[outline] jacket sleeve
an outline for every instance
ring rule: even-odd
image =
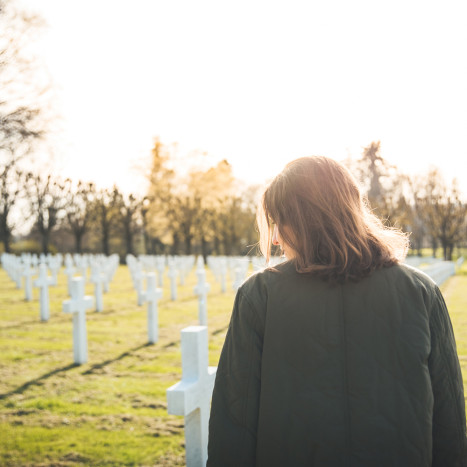
[[[256,436],[258,421],[261,363],[263,334],[259,316],[240,288],[236,297],[229,327],[219,361],[213,393],[209,426],[208,458],[207,465],[212,467],[241,466],[255,466]]]
[[[443,297],[437,287],[436,292],[432,306],[430,318],[431,342],[431,353],[428,360],[434,400],[433,415],[433,467],[439,466],[446,467],[454,466],[459,467],[467,467],[467,446],[466,427],[465,404],[462,375],[457,355],[455,339],[449,315]]]

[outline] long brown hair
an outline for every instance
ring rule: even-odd
[[[408,240],[407,235],[396,229],[386,227],[370,210],[362,196],[357,182],[344,166],[332,159],[318,156],[297,159],[290,162],[265,190],[258,211],[257,221],[260,233],[260,248],[269,263],[273,223],[277,224],[280,237],[294,252],[293,261],[298,272],[313,274],[332,281],[342,282],[361,279],[377,269],[391,266],[404,259],[408,248]]]

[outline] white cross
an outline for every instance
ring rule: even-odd
[[[158,301],[162,296],[162,288],[156,288],[156,274],[151,272],[146,275],[147,281],[147,287],[146,291],[142,293],[142,301],[148,303],[147,314],[148,342],[151,344],[158,342],[158,309],[157,307]]]
[[[200,467],[206,465],[207,457],[208,427],[210,408],[210,404],[216,371],[216,367],[208,367],[208,347],[207,326],[192,326],[181,330],[182,364],[182,381],[167,389],[168,413],[176,415],[185,415],[185,429],[186,463],[187,467]]]
[[[140,306],[143,304],[143,282],[145,274],[143,273],[141,265],[139,264],[134,272],[134,283],[137,294],[137,305]]]
[[[25,292],[25,300],[27,301],[31,301],[32,299],[32,276],[35,274],[33,269],[31,267],[31,262],[30,258],[25,258],[24,263],[24,268],[22,272],[22,276],[26,279],[24,280]]]
[[[165,269],[165,258],[163,257],[157,257],[156,262],[156,268],[158,272],[158,286],[162,288],[163,286],[163,277]]]
[[[68,295],[71,295],[71,284],[73,276],[75,269],[73,265],[73,261],[71,257],[72,256],[67,255],[65,258],[65,273],[67,277],[67,283]]]
[[[21,261],[20,259],[15,257],[15,261],[12,269],[13,275],[13,279],[16,283],[16,287],[17,289],[21,289],[22,275],[22,266]]]
[[[233,290],[237,290],[242,284],[244,281],[245,276],[243,271],[241,267],[240,266],[236,266],[235,269],[235,279],[232,285]]]
[[[177,299],[177,289],[176,280],[178,273],[173,263],[172,262],[169,266],[168,276],[170,280],[171,296],[171,300],[174,301]]]
[[[108,294],[109,290],[109,284],[112,278],[113,274],[112,268],[110,264],[107,263],[103,268],[103,292]]]
[[[75,263],[85,281],[87,277],[87,258],[83,256],[77,255],[75,255]]]
[[[196,273],[198,280],[198,284],[194,288],[194,292],[199,298],[199,324],[204,326],[207,325],[207,294],[210,289],[210,285],[205,281],[206,273],[204,267],[201,269],[197,269]]]
[[[53,280],[52,285],[57,285],[57,275],[61,267],[61,258],[59,257],[50,257],[48,262],[50,271],[51,271]]]
[[[48,321],[50,316],[49,303],[49,298],[48,287],[52,284],[53,280],[47,273],[47,267],[45,263],[41,263],[39,266],[39,277],[34,282],[34,286],[40,288],[40,311],[41,321]]]
[[[192,267],[193,257],[191,256],[187,256],[189,257],[180,257],[179,260],[179,266],[180,264],[179,270],[180,276],[179,281],[179,285],[181,286],[185,285],[185,280],[186,276],[190,271]]]
[[[95,283],[94,284],[96,307],[96,311],[99,312],[103,311],[103,284],[104,278],[100,268],[99,264],[95,263],[91,265],[91,275],[90,279],[91,283]]]
[[[63,302],[63,312],[73,314],[73,339],[74,361],[77,364],[87,363],[87,344],[86,321],[86,310],[92,308],[93,304],[93,299],[89,296],[84,296],[84,278],[80,277],[72,279],[71,290],[71,299],[67,300]]]
[[[226,282],[227,270],[227,266],[225,262],[223,260],[219,267],[219,271],[221,286],[221,292],[224,293],[226,292]]]

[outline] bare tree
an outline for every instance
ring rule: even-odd
[[[14,8],[12,0],[0,0],[0,240],[3,244],[5,250],[9,252],[12,233],[15,226],[11,219],[11,215],[18,203],[24,179],[20,163],[31,151],[37,141],[43,137],[44,133],[43,105],[40,101],[44,93],[45,88],[37,85],[38,80],[35,74],[37,70],[34,61],[24,52],[25,46],[33,40],[33,34],[37,32],[42,21],[35,15],[29,15]]]
[[[65,209],[68,226],[75,239],[75,249],[77,253],[82,253],[82,244],[84,236],[90,227],[92,212],[92,206],[95,196],[95,186],[91,183],[86,183],[79,181],[75,187],[68,178],[65,194],[66,201],[65,205]]]
[[[42,250],[45,254],[49,252],[50,235],[57,226],[64,215],[65,202],[65,184],[55,179],[50,175],[46,177],[29,174],[27,182],[28,184],[28,197],[30,205],[31,216],[35,219],[34,227],[41,237]]]
[[[134,255],[134,237],[141,231],[142,227],[141,212],[143,204],[143,200],[132,194],[126,195],[118,193],[116,202],[119,208],[119,219],[121,224],[125,247],[126,255],[130,254]]]
[[[118,189],[115,185],[112,189],[102,189],[96,192],[96,193],[93,205],[93,218],[100,232],[102,247],[102,252],[106,255],[110,255],[110,242],[111,236],[118,221],[119,209],[118,205],[119,193]]]
[[[451,260],[454,247],[461,242],[463,237],[465,224],[465,218],[467,214],[467,205],[462,199],[455,179],[451,186],[447,186],[442,177],[438,169],[431,169],[423,181],[424,191],[419,198],[422,208],[421,212],[428,230],[434,242],[438,241],[443,249],[443,255],[445,260]]]

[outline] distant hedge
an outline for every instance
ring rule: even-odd
[[[15,243],[11,244],[11,253],[19,255],[23,253],[33,253],[40,255],[42,252],[42,248],[39,242],[32,240],[23,240]],[[50,253],[55,254],[59,251],[57,249],[54,245],[49,245],[49,249]],[[0,245],[0,252],[4,251],[3,245]]]

